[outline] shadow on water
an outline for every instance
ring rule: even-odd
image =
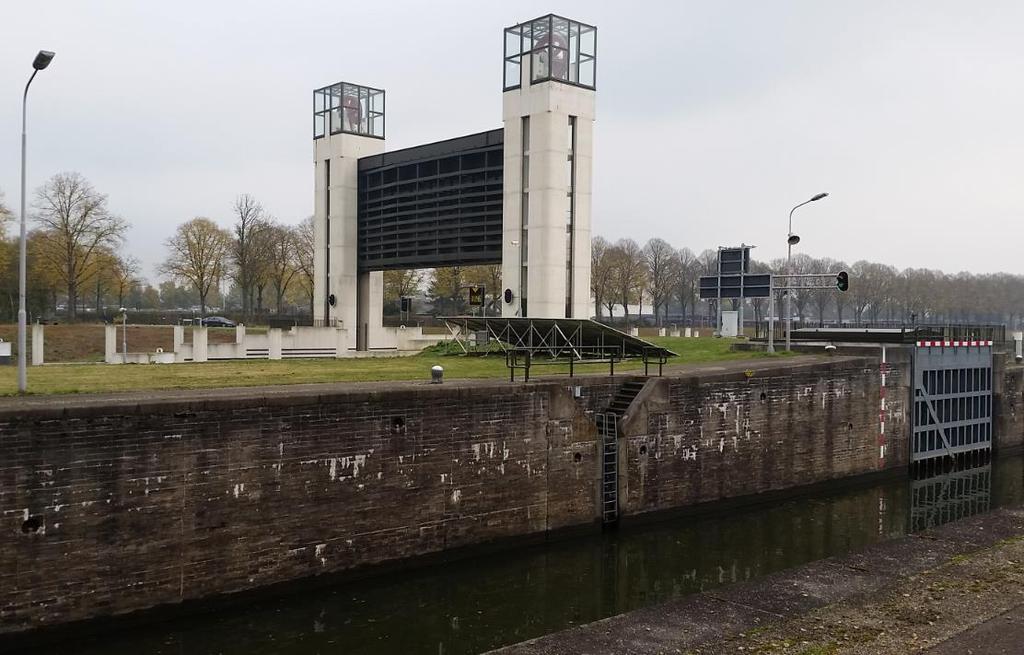
[[[1024,458],[1017,456],[989,462],[971,461],[928,478],[886,480],[870,486],[791,500],[716,516],[690,517],[535,547],[495,553],[451,563],[258,602],[242,608],[146,626],[61,651],[82,655],[173,654],[338,654],[353,655],[410,654],[449,655],[474,654],[694,592],[748,579],[855,549],[1002,506],[1020,504],[1024,498]]]

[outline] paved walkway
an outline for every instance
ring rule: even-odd
[[[13,396],[0,398],[0,414],[15,413],[40,408],[55,410],[114,404],[133,405],[155,402],[179,402],[240,399],[258,397],[277,399],[315,395],[376,392],[388,390],[430,387],[429,381],[421,380],[405,381],[349,382],[218,388],[148,390],[114,393]],[[786,358],[761,358],[714,363],[670,365],[664,367],[664,377],[688,377],[698,375],[734,374],[749,370],[759,372],[784,370],[817,364],[828,361],[837,363],[863,360],[857,357],[827,357],[819,355],[799,355]],[[506,378],[471,378],[467,379],[446,379],[442,387],[503,387],[524,385],[521,379],[511,382]],[[571,379],[566,375],[533,376],[528,384],[565,383]],[[616,372],[615,378],[625,379],[642,375],[642,369]],[[576,378],[591,379],[609,376],[606,372],[577,374]]]
[[[495,651],[504,655],[628,655],[756,653],[760,655],[898,655],[921,652],[930,655],[1024,653],[1024,509],[1003,509],[916,535],[878,544],[860,553],[823,560],[753,581],[679,599]]]

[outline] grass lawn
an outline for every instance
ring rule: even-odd
[[[503,355],[472,357],[425,352],[415,356],[359,359],[259,360],[153,365],[59,364],[28,368],[29,393],[38,394],[110,392],[152,389],[192,389],[283,384],[428,379],[430,367],[437,363],[445,367],[445,378],[506,378],[508,374]],[[731,351],[732,339],[655,337],[650,340],[680,354],[668,364],[698,363],[782,356],[764,353]],[[16,366],[5,366],[0,369],[0,395],[16,394]],[[567,372],[567,366],[538,366],[531,371],[532,376]],[[596,364],[576,367],[579,373],[607,371],[607,365]],[[643,366],[639,361],[616,365],[616,371],[635,370]]]

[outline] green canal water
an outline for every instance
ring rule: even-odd
[[[1014,457],[928,480],[890,479],[879,483],[713,515],[685,517],[532,547],[513,549],[449,563],[270,599],[240,607],[106,634],[57,649],[74,655],[259,655],[263,654],[312,655],[470,655],[663,601],[671,598],[753,578],[796,565],[844,553],[928,527],[1024,500],[1024,458]]]

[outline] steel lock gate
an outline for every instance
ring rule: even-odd
[[[915,462],[940,457],[955,457],[959,454],[992,449],[992,341],[918,341],[914,353],[913,384],[913,427],[911,447],[911,461]]]

